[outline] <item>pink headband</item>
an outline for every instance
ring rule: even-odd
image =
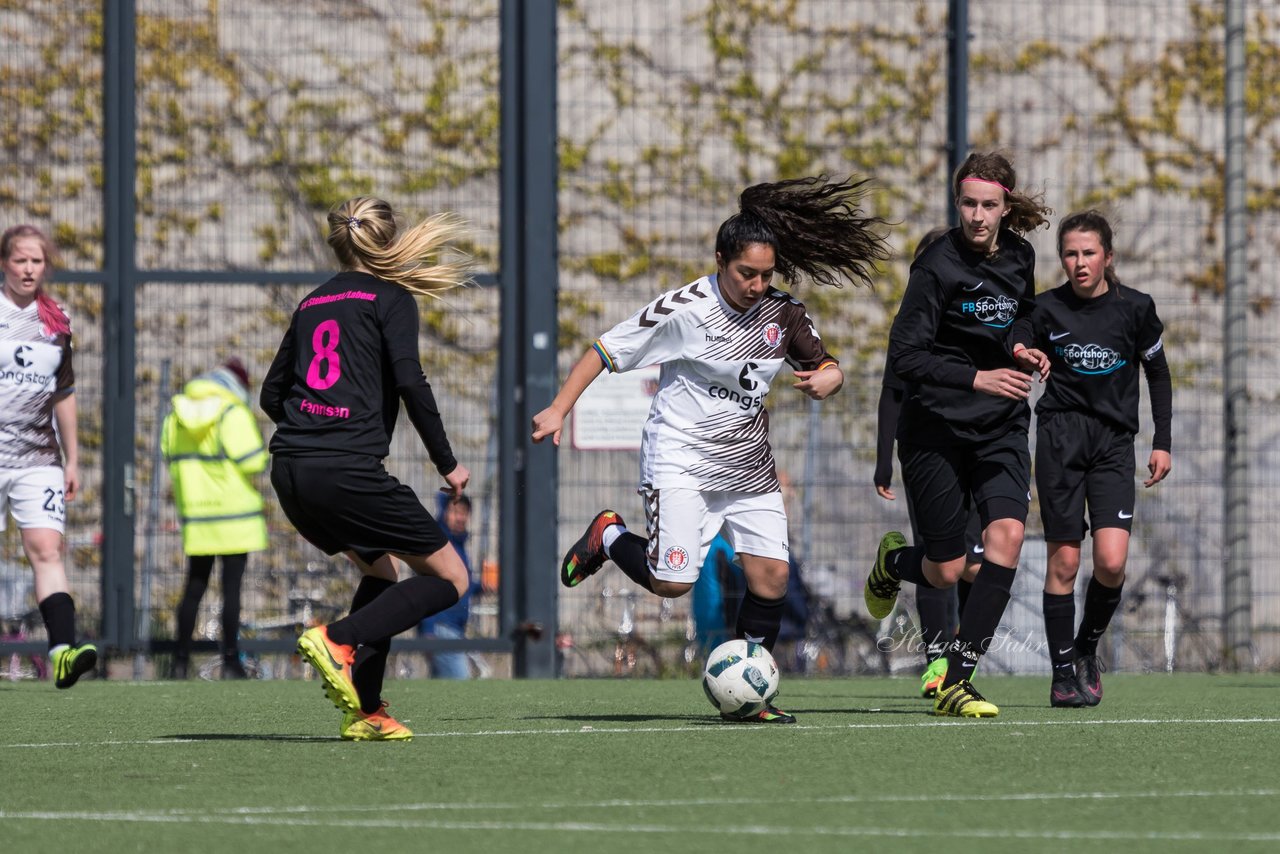
[[[971,182],[977,182],[992,185],[999,187],[1007,193],[1012,194],[1013,190],[996,181],[974,176],[969,176],[961,179],[960,183]]]

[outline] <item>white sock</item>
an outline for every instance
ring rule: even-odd
[[[609,525],[604,531],[602,535],[602,542],[605,553],[611,557],[610,550],[612,544],[623,534],[627,532],[626,526],[620,525]]]

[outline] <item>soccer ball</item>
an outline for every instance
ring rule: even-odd
[[[777,665],[769,651],[761,644],[735,639],[720,645],[711,652],[706,663],[702,683],[705,694],[713,706],[722,714],[732,717],[745,717],[761,711],[776,695],[779,687],[779,673]]]

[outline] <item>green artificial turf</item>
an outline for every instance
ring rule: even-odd
[[[418,732],[412,743],[344,743],[337,738],[338,715],[314,681],[83,683],[61,692],[48,683],[0,683],[0,826],[7,851],[374,852],[670,852],[757,849],[770,852],[853,851],[1264,851],[1280,843],[1280,676],[1107,675],[1105,702],[1095,709],[1050,709],[1047,678],[981,677],[977,686],[1002,709],[999,719],[976,721],[934,719],[912,679],[784,680],[779,705],[800,718],[795,726],[726,725],[717,721],[694,681],[389,681],[390,711]]]

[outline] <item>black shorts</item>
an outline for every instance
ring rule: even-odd
[[[983,527],[976,507],[971,500],[964,536],[964,545],[966,557],[966,563],[981,563],[984,552],[984,547],[982,535]],[[918,524],[913,503],[910,497],[910,493],[904,490],[904,494],[907,505],[909,520],[912,527],[914,541],[917,545],[921,544]]]
[[[994,520],[1014,519],[1024,524],[1029,504],[1030,458],[1026,435],[1018,430],[983,443],[940,447],[929,447],[899,442],[898,450],[904,485],[917,517],[917,535],[923,544],[928,558],[936,562],[943,562],[963,556],[970,560],[977,556],[972,550],[974,542],[966,543],[971,511],[976,510],[980,534]]]
[[[1035,477],[1046,541],[1054,542],[1079,542],[1088,529],[1111,528],[1131,530],[1136,491],[1133,434],[1084,413],[1052,412],[1038,420]],[[1089,523],[1084,522],[1087,503]]]
[[[414,491],[389,474],[378,459],[360,455],[336,457],[277,456],[272,459],[271,480],[286,516],[302,536],[326,554],[353,551],[364,563],[371,563],[385,554],[430,555],[447,545],[448,541],[440,525],[422,505]]]

